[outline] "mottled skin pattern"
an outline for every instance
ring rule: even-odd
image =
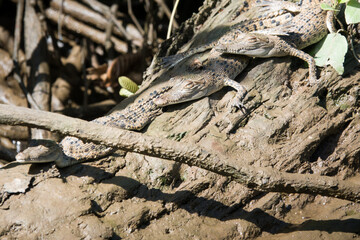
[[[109,147],[88,142],[85,142],[75,137],[66,136],[59,144],[47,144],[34,147],[30,147],[16,156],[16,160],[19,162],[32,163],[55,162],[58,167],[65,167],[92,159],[96,159],[105,156],[114,151],[114,149]],[[116,127],[131,130],[140,130],[161,113],[161,108],[160,108],[154,104],[154,100],[170,89],[171,89],[171,85],[164,85],[160,86],[155,86],[153,90],[145,92],[142,97],[132,104],[123,110],[114,112],[108,115],[93,120],[93,122],[103,125],[112,127]]]
[[[233,88],[237,91],[237,94],[232,105],[240,108],[242,105],[242,100],[246,93],[246,89],[239,83],[233,80],[248,64],[248,57],[238,56],[222,55],[213,49],[202,63],[200,68],[198,70],[184,76],[173,77],[177,80],[178,84],[154,101],[157,106],[164,106],[197,99],[202,97],[211,95],[211,94],[220,90],[225,86],[229,86]],[[198,59],[193,60],[198,62]]]
[[[157,90],[154,90],[128,107],[123,110],[112,113],[106,116],[95,119],[93,122],[106,126],[120,128],[130,130],[140,130],[155,118],[155,117],[161,113],[161,109],[153,103],[155,100],[172,87],[168,86],[164,86]],[[83,159],[85,160],[102,157],[113,151],[112,149],[107,147],[91,143],[83,143],[81,140],[74,137],[65,137],[60,143],[61,146],[65,155],[77,159]]]
[[[189,71],[183,74],[172,78],[165,85],[159,86],[154,86],[152,90],[145,92],[141,98],[125,109],[94,120],[93,121],[102,125],[117,127],[130,130],[140,130],[155,118],[161,112],[161,108],[165,106],[193,100],[208,96],[226,86],[234,88],[237,92],[233,105],[239,107],[241,106],[241,101],[246,92],[245,88],[237,82],[233,80],[246,66],[248,62],[248,58],[244,56],[221,54],[213,48],[210,52],[204,53],[194,59],[193,63],[199,62],[200,58],[200,64],[190,64]],[[16,156],[17,161],[29,163],[42,162],[55,162],[58,167],[65,167],[88,160],[105,156],[114,151],[114,149],[89,142],[85,143],[80,139],[73,137],[65,137],[59,145],[47,146],[40,146],[29,148]],[[259,26],[260,30],[267,27],[275,26],[290,20],[292,16],[287,14],[274,17],[275,23],[270,21],[264,21]]]
[[[288,2],[284,3],[279,1],[275,6],[278,8],[291,8],[292,11],[300,11],[300,13],[292,19],[289,23],[272,28],[267,29],[264,31],[260,31],[249,33],[242,33],[237,35],[236,38],[231,41],[220,40],[218,45],[216,46],[216,50],[223,53],[241,54],[253,57],[269,57],[290,55],[298,57],[308,62],[309,66],[309,79],[311,84],[317,83],[315,62],[313,58],[308,54],[300,50],[321,40],[327,33],[327,26],[333,27],[331,21],[333,16],[333,12],[327,12],[321,9],[320,5],[320,1],[313,1],[309,0],[300,7],[293,3]]]
[[[162,58],[160,63],[165,67],[172,67],[189,57],[194,55],[216,47],[220,43],[218,42],[228,41],[235,38],[239,33],[256,31],[261,29],[278,26],[285,22],[287,22],[293,17],[291,13],[286,12],[286,10],[282,9],[276,10],[269,12],[263,10],[264,14],[259,16],[255,19],[245,20],[230,26],[229,30],[219,39],[208,44],[202,45],[198,47],[192,48],[185,52],[165,57]]]
[[[282,9],[276,9],[269,14],[250,20],[241,22],[232,26],[230,31],[223,35],[220,39],[209,44],[194,48],[186,52],[171,56],[162,59],[163,63],[169,66],[173,66],[186,58],[201,52],[211,49],[208,55],[202,54],[199,58],[206,58],[201,63],[199,69],[193,69],[189,74],[174,77],[178,84],[154,101],[159,107],[197,99],[211,94],[220,90],[225,86],[229,86],[235,89],[237,93],[232,105],[239,108],[242,107],[242,100],[246,93],[246,89],[240,84],[233,80],[237,75],[241,73],[248,63],[248,59],[240,56],[219,53],[215,47],[222,41],[230,42],[234,40],[237,35],[245,31],[252,31],[275,27],[288,22],[294,17]],[[197,58],[193,57],[192,62],[200,62]],[[282,34],[282,29],[278,31]]]

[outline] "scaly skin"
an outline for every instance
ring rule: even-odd
[[[162,58],[160,64],[167,68],[173,67],[185,59],[194,55],[208,50],[214,48],[221,42],[225,42],[230,41],[236,37],[240,33],[246,32],[250,32],[267,28],[275,27],[285,22],[287,22],[293,17],[291,13],[287,13],[288,9],[276,9],[267,11],[266,7],[260,10],[265,13],[261,15],[256,18],[242,21],[231,26],[227,32],[219,39],[208,44],[202,45],[198,47],[192,48],[185,52],[165,57]]]
[[[193,69],[190,74],[181,75],[169,80],[169,87],[162,87],[160,91],[155,90],[146,95],[140,100],[121,111],[115,112],[109,115],[93,120],[93,122],[103,125],[132,130],[140,130],[156,117],[161,111],[162,107],[179,103],[193,100],[208,96],[226,86],[233,87],[237,92],[233,105],[239,107],[241,106],[241,100],[247,92],[244,87],[231,78],[235,78],[247,65],[249,59],[245,56],[225,57],[213,49],[210,53],[203,56],[206,59],[199,69]],[[20,153],[16,157],[18,162],[30,163],[55,162],[58,167],[65,167],[93,159],[96,159],[112,153],[115,149],[89,142],[85,142],[75,137],[66,136],[58,145],[51,145],[31,147]]]
[[[308,54],[300,50],[317,42],[327,35],[327,26],[333,27],[331,21],[333,18],[333,12],[327,12],[321,9],[319,1],[311,1],[300,7],[300,13],[296,16],[288,23],[274,28],[270,28],[263,31],[259,31],[250,33],[241,33],[237,35],[235,39],[231,42],[220,40],[218,45],[215,47],[217,51],[224,53],[239,54],[248,56],[265,58],[270,57],[276,57],[288,55],[295,56],[304,60],[309,63],[309,78],[310,84],[317,83],[315,62],[313,58]],[[290,6],[293,10],[298,7],[298,6],[288,2],[282,5],[283,2],[278,2],[274,5],[271,5],[280,8],[287,8]],[[284,31],[286,34],[278,34],[279,31]]]
[[[242,107],[242,100],[246,93],[246,89],[240,84],[233,80],[237,75],[241,73],[248,63],[248,58],[234,55],[224,55],[216,50],[216,46],[221,42],[232,42],[236,36],[244,31],[260,30],[278,26],[289,22],[293,17],[290,13],[286,13],[283,9],[275,9],[266,15],[266,17],[262,17],[242,22],[233,26],[230,31],[219,39],[210,44],[191,49],[187,52],[167,57],[165,60],[172,66],[185,59],[197,53],[210,49],[212,50],[207,54],[203,54],[199,57],[202,58],[201,68],[193,71],[189,74],[177,76],[177,84],[171,89],[155,100],[155,104],[160,107],[200,98],[211,94],[220,90],[225,86],[229,86],[235,89],[237,93],[232,105],[239,108]],[[200,62],[194,56],[191,62]],[[277,33],[283,33],[282,29]],[[283,14],[279,15],[281,11]]]
[[[171,88],[171,86],[164,86],[152,91],[128,107],[121,111],[117,111],[106,116],[95,119],[93,122],[106,126],[114,127],[131,130],[140,130],[150,122],[158,115],[161,113],[161,109],[153,103],[160,96]],[[67,136],[59,144],[63,151],[65,156],[76,159],[81,159],[84,161],[91,159],[95,159],[107,155],[113,151],[114,149],[92,143],[83,143],[83,141],[74,137]]]
[[[16,156],[16,160],[19,162],[28,163],[34,163],[55,162],[58,167],[66,167],[85,161],[102,157],[112,153],[114,149],[106,146],[95,144],[91,142],[84,142],[78,138],[67,136],[58,144],[48,144],[30,147]],[[167,83],[159,86],[155,86],[152,90],[146,92],[132,104],[123,110],[114,112],[108,115],[93,120],[93,122],[106,126],[117,127],[130,130],[140,130],[161,113],[161,108],[160,108],[154,104],[154,100],[170,89],[172,88]]]
[[[161,112],[161,108],[165,106],[193,100],[208,96],[226,86],[233,87],[237,92],[233,105],[240,107],[242,99],[246,92],[245,88],[241,85],[233,80],[246,66],[248,62],[248,58],[244,56],[225,56],[213,49],[209,52],[200,55],[201,62],[199,67],[193,67],[187,72],[171,79],[163,85],[159,86],[155,86],[141,95],[140,100],[135,101],[133,104],[121,111],[114,112],[109,115],[93,120],[101,125],[117,127],[130,130],[140,130],[156,117]],[[73,137],[65,137],[59,145],[42,147],[44,146],[40,146],[29,148],[16,156],[17,161],[29,163],[42,162],[55,162],[58,167],[67,167],[85,161],[105,156],[114,151],[114,149],[104,146],[91,143],[84,143],[80,139]],[[287,15],[281,15],[274,18],[275,24],[286,22],[292,18]],[[264,21],[260,28],[264,28],[275,25],[270,21]],[[196,58],[195,62],[199,59]]]
[[[156,105],[160,107],[182,102],[198,99],[202,97],[211,95],[211,94],[220,90],[225,86],[229,86],[233,88],[237,91],[237,94],[232,105],[240,108],[242,105],[242,100],[246,93],[245,87],[233,80],[248,64],[248,58],[243,56],[224,56],[213,49],[209,53],[202,56],[205,60],[201,64],[201,68],[187,75],[174,77],[177,81],[177,85],[161,96],[154,101]],[[198,59],[193,60],[198,62]]]

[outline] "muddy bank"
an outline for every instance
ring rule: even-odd
[[[0,236],[4,239],[207,239],[360,239],[360,204],[328,197],[298,194],[263,193],[251,190],[226,178],[201,169],[138,154],[118,151],[113,155],[103,159],[59,170],[52,164],[19,165],[0,170]],[[330,67],[321,69],[321,84],[314,86],[306,86],[307,69],[302,62],[290,57],[255,60],[237,78],[247,89],[249,93],[245,101],[247,112],[236,111],[229,106],[235,92],[229,88],[197,101],[166,107],[163,114],[156,118],[143,132],[148,135],[196,144],[218,153],[231,164],[238,165],[245,163],[255,166],[265,166],[288,172],[320,174],[359,181],[360,138],[359,95],[359,67],[350,55],[344,76],[340,76]],[[177,36],[172,44],[165,43],[160,54],[167,49],[176,49],[189,39],[196,45],[201,45],[201,34],[195,35],[196,42],[192,37],[194,31],[203,31],[217,23],[226,22],[226,16],[236,15],[238,3],[227,1],[207,1],[198,13],[181,28],[184,38]],[[159,69],[154,65],[147,70],[145,83],[163,81],[171,75],[180,72],[181,68],[170,70]],[[120,107],[129,103],[130,99],[123,102]]]

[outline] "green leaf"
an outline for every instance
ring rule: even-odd
[[[324,39],[317,44],[315,50],[315,56],[314,56],[317,66],[325,66],[330,64],[340,75],[344,72],[343,62],[344,64],[345,55],[347,51],[348,47],[347,41],[345,37],[338,33],[332,33],[327,35]]]
[[[347,3],[345,11],[345,17],[347,24],[355,24],[360,22],[360,3],[356,0],[351,0]]]
[[[349,2],[349,0],[338,0],[339,5],[340,4]]]
[[[336,9],[326,3],[321,3],[321,5],[320,5],[323,10],[335,11]]]
[[[119,92],[119,95],[123,97],[129,97],[133,95],[133,94],[135,94],[130,91],[124,88],[121,88]]]
[[[118,79],[118,81],[121,87],[124,88],[133,93],[135,93],[139,88],[137,84],[127,77],[125,76],[120,76]]]

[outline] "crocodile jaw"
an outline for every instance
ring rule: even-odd
[[[39,163],[54,162],[63,155],[61,149],[61,148],[56,145],[49,147],[42,145],[38,145],[40,146],[30,147],[26,149],[22,152],[18,153],[15,158],[17,162],[24,163]]]
[[[218,44],[215,48],[218,51],[222,53],[236,54],[245,55],[251,57],[268,57],[272,55],[272,51],[275,45],[273,40],[271,36],[263,35],[265,34],[249,33],[242,33],[237,35],[237,36],[234,40],[230,42],[228,41],[224,41],[220,40]]]
[[[197,75],[193,75],[189,74],[186,78],[181,77],[177,77],[171,78],[175,85],[167,92],[166,92],[158,98],[154,99],[154,103],[157,107],[161,107],[177,103],[180,103],[198,99],[207,95],[209,91],[208,84],[208,80],[204,78],[197,79]]]

